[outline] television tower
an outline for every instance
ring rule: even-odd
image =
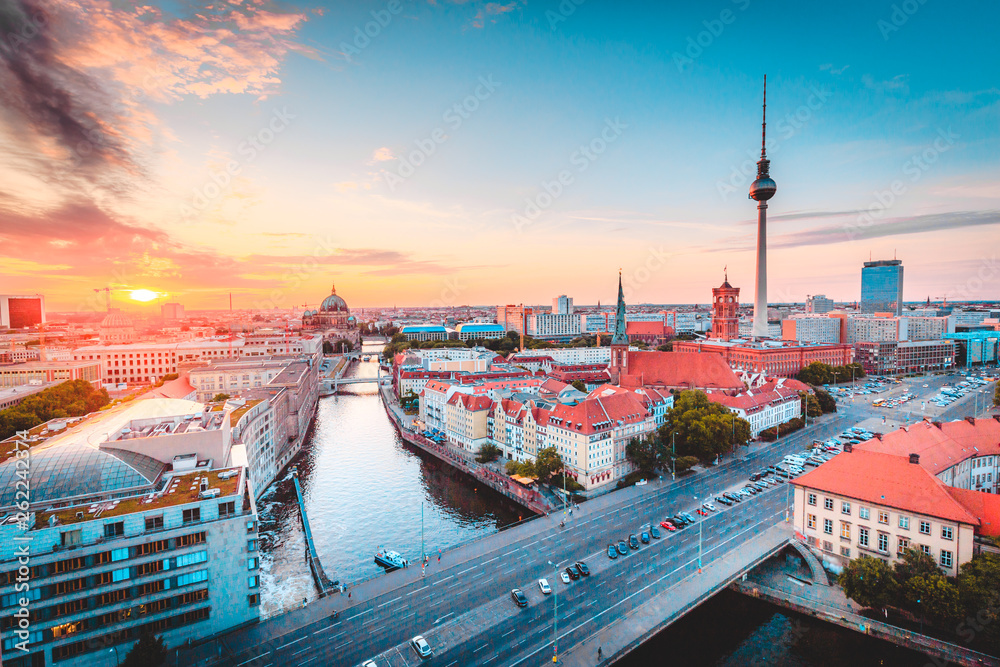
[[[766,219],[767,201],[776,193],[776,182],[769,177],[769,161],[766,157],[766,74],[764,80],[761,158],[758,162],[757,178],[750,187],[749,198],[758,201],[757,262],[756,266],[755,295],[752,335],[754,339],[761,339],[768,336],[766,248]]]

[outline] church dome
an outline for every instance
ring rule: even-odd
[[[341,297],[336,294],[335,286],[333,286],[330,295],[323,300],[320,309],[321,312],[349,312],[347,304]]]
[[[124,314],[118,311],[114,311],[109,313],[101,322],[101,328],[131,328],[134,326],[132,321]]]

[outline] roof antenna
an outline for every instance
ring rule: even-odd
[[[762,128],[762,146],[761,157],[765,158],[766,130],[766,74],[764,75],[763,96],[763,105]]]

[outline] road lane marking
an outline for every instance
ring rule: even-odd
[[[334,651],[348,645],[348,644],[352,643],[352,640],[347,640],[347,641],[339,645],[334,647],[332,650]]]
[[[299,663],[299,667],[300,667],[309,663],[319,658],[319,656],[318,655],[308,659],[301,663]]]
[[[406,594],[406,596],[410,596],[429,587],[429,585],[426,585],[422,587],[410,592]]]
[[[488,645],[483,645],[476,649],[474,649],[473,653],[475,653],[488,647]]]
[[[512,629],[500,636],[505,637],[515,632],[515,629]]]
[[[471,567],[456,573],[455,577],[456,576],[463,574],[472,570],[476,568],[478,566],[476,565],[475,565]]]
[[[482,563],[481,564],[481,565],[485,565],[500,559],[500,556],[498,556],[491,559]]]
[[[240,663],[238,663],[236,667],[240,667],[256,660],[266,657],[267,654],[262,654],[257,656]]]
[[[304,636],[287,643],[277,647],[277,650],[280,650],[286,647],[306,639],[306,636]]]
[[[329,631],[335,628],[335,625],[332,625],[312,633],[313,636]],[[341,636],[346,633],[346,630],[339,633],[330,637],[330,639]]]
[[[293,657],[308,650],[310,650],[311,646],[307,646],[291,654],[291,657]]]
[[[437,624],[450,616],[454,615],[455,612],[449,612],[449,613],[441,617],[440,617],[434,621],[433,625],[437,625]]]
[[[402,599],[403,595],[393,599],[379,605],[378,604],[378,608],[381,608],[392,603]]]
[[[352,619],[357,618],[365,614],[374,612],[374,609],[368,609],[348,618],[347,620],[351,620]]]

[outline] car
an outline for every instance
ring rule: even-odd
[[[701,506],[703,507],[709,511],[714,512],[718,511],[717,507],[711,503],[710,502],[706,502]]]
[[[570,576],[564,571],[559,573],[559,576],[561,580],[564,584],[569,584],[571,580]]]
[[[759,491],[762,491],[769,487],[768,483],[762,480],[761,481],[755,482],[754,485]]]
[[[626,542],[623,540],[617,544],[617,548],[618,552],[622,555],[626,555],[628,552],[628,548]]]
[[[542,578],[538,580],[538,585],[540,590],[543,594],[547,595],[551,593],[551,588],[546,579]]]
[[[607,550],[608,557],[611,559],[616,559],[618,556],[617,550],[614,544],[609,544]]]
[[[656,526],[651,526],[649,530],[650,535],[654,539],[661,539],[661,534]]]
[[[411,647],[417,652],[418,656],[424,659],[429,658],[432,654],[432,650],[430,646],[423,636],[417,635],[410,640]]]
[[[578,561],[575,565],[576,568],[582,576],[589,576],[590,572],[589,567],[583,561]]]
[[[722,496],[716,496],[715,501],[726,506],[730,506],[734,503],[730,500]]]
[[[577,570],[572,566],[566,567],[564,572],[573,580],[578,580],[581,576]]]
[[[650,541],[650,537],[648,533],[649,532],[643,531],[640,535],[640,539],[643,544],[648,544]]]
[[[680,514],[677,514],[671,517],[671,521],[680,528],[688,527],[686,526],[690,524],[687,518]]]
[[[761,479],[761,475],[758,473],[754,473],[749,476],[749,481],[753,482],[757,481]]]
[[[758,474],[763,478],[769,475],[773,472],[770,468],[765,468],[760,470]]]
[[[671,532],[676,532],[677,528],[673,523],[668,520],[665,520],[660,523],[660,526],[667,530]]]
[[[694,518],[690,513],[685,512],[681,512],[680,515],[681,516],[689,521],[689,523],[694,524],[696,520]]]
[[[635,534],[631,534],[628,539],[629,546],[633,549],[639,549],[639,543],[638,539]]]
[[[372,660],[367,660],[362,663],[362,667],[378,667],[376,663]]]
[[[721,495],[729,500],[735,503],[742,502],[742,498],[739,496],[731,492],[725,492]]]
[[[774,477],[770,482],[772,485],[781,484],[785,483],[785,479],[781,476],[779,475]]]
[[[761,491],[755,487],[748,484],[748,485],[741,490],[750,493],[751,495],[755,495]]]
[[[511,589],[511,597],[515,602],[518,607],[528,607],[528,600],[524,593],[518,588]]]

